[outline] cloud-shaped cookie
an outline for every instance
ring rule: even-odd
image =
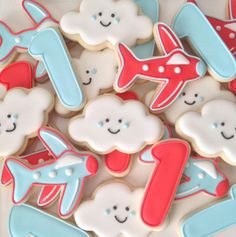
[[[104,154],[108,153],[114,150],[118,150],[127,153],[135,153],[141,150],[145,145],[154,143],[162,137],[163,133],[163,125],[161,121],[157,116],[151,115],[147,112],[146,108],[142,103],[133,100],[127,101],[123,101],[115,95],[106,95],[99,97],[90,103],[88,105],[85,109],[84,115],[73,118],[72,119],[69,124],[69,133],[70,137],[79,143],[86,143],[90,148],[99,153]]]
[[[93,52],[95,51],[84,50],[81,55],[79,59],[74,59],[73,61],[78,73],[82,85],[83,83],[83,88],[87,98],[89,100],[96,98],[100,93],[110,90],[113,86],[117,71],[118,64],[117,59],[113,51],[109,49],[104,49],[106,50]],[[68,110],[61,104],[58,98],[55,106],[56,112],[62,115],[66,115],[72,112]]]
[[[181,94],[172,105],[167,108],[164,112],[165,117],[169,123],[174,124],[179,117],[184,113],[190,111],[197,111],[207,102],[214,99],[224,99],[228,100],[235,101],[235,96],[230,92],[226,90],[222,90],[220,83],[210,76],[207,76],[201,79],[188,83],[184,89]],[[154,93],[155,92],[151,92],[147,94],[146,103],[149,105]]]
[[[37,130],[46,122],[47,118],[47,114],[53,105],[53,98],[49,92],[43,89],[39,88],[35,88],[31,90],[19,89],[13,89],[7,92],[4,98],[0,103],[0,157],[19,154],[25,147],[28,138],[36,136]]]
[[[129,46],[134,46],[137,40],[146,40],[150,38],[152,34],[152,29],[153,25],[151,20],[146,16],[139,14],[138,6],[131,0],[101,0],[97,1],[91,0],[82,0],[80,7],[80,12],[69,12],[62,17],[60,24],[62,31],[70,37],[74,39],[78,38],[87,45],[103,48],[106,47],[105,43],[109,42],[114,45],[119,42],[123,42]]]
[[[233,102],[221,99],[213,100],[205,104],[202,108],[201,113],[193,112],[188,112],[182,115],[177,121],[176,127],[179,134],[190,141],[196,150],[202,155],[210,157],[215,157],[220,156],[227,162],[233,165],[236,165],[236,104]]]
[[[141,203],[144,192],[144,190],[142,189],[131,190],[130,187],[122,183],[116,183],[104,184],[95,194],[94,199],[82,203],[75,214],[75,221],[79,227],[88,231],[92,231],[96,233],[99,237],[116,237],[121,235],[125,237],[132,237],[136,236],[141,237],[147,237],[151,230],[142,223],[139,215]]]

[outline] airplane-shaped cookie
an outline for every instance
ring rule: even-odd
[[[49,205],[55,200],[58,195],[60,195],[59,206],[59,214],[63,219],[69,216],[73,213],[79,202],[84,185],[85,179],[96,174],[98,167],[98,161],[96,157],[89,153],[83,153],[76,150],[55,130],[46,127],[39,130],[38,135],[43,144],[54,159],[49,159],[47,154],[43,153],[46,158],[47,162],[32,166],[22,160],[14,158],[8,158],[5,162],[5,169],[2,175],[2,184],[7,185],[13,182],[13,203],[18,204],[24,202],[33,186],[43,186],[43,187],[38,200],[38,205],[43,206]]]
[[[208,16],[207,17],[208,20],[222,39],[229,49],[234,56],[236,53],[236,0],[229,0],[229,20],[224,20],[218,19],[214,17]],[[188,2],[191,2],[197,5],[196,0],[188,0]]]
[[[9,26],[4,22],[0,20],[0,64],[8,64],[14,57],[16,53],[23,50],[28,52],[31,56],[37,60],[40,60],[36,67],[35,74],[36,77],[43,77],[47,72],[59,99],[65,107],[71,110],[78,110],[84,105],[84,96],[75,71],[71,63],[71,59],[63,38],[58,28],[58,23],[45,8],[35,1],[33,0],[23,0],[22,5],[25,11],[33,21],[34,25],[33,27],[22,30],[18,32],[13,32]]]
[[[118,52],[121,66],[114,87],[118,92],[123,92],[128,90],[132,85],[136,79],[142,79],[158,83],[158,89],[149,108],[153,111],[159,111],[169,106],[179,95],[187,82],[195,80],[205,75],[206,71],[206,67],[202,60],[186,53],[180,41],[171,29],[166,25],[162,23],[157,23],[154,28],[154,30],[160,43],[165,55],[148,59],[138,59],[127,46],[121,43],[118,46]]]

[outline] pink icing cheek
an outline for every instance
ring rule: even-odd
[[[1,36],[0,37],[0,46],[2,46],[3,40]]]

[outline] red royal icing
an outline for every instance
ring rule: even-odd
[[[141,217],[144,223],[149,226],[153,228],[158,227],[163,224],[166,218],[170,208],[171,204],[175,197],[176,192],[179,184],[186,164],[190,153],[190,148],[187,142],[180,140],[173,139],[164,141],[152,146],[152,155],[155,160],[155,168],[148,183],[146,187],[145,192],[142,203],[141,210]],[[148,163],[154,163],[152,162],[145,162]]]
[[[21,87],[29,89],[32,88],[33,84],[33,80],[31,64],[27,62],[21,61],[23,62],[16,62],[11,64],[4,68],[0,74],[0,83],[4,85],[5,86],[7,90],[17,87]]]
[[[121,69],[116,81],[116,89],[121,92],[129,89],[132,85],[135,79],[141,78],[141,79],[153,81],[158,83],[158,89],[154,99],[150,107],[153,111],[161,110],[170,105],[177,97],[187,82],[199,78],[199,73],[197,70],[198,63],[200,63],[200,59],[189,55],[184,51],[181,43],[169,27],[164,24],[160,23],[155,26],[155,27],[162,45],[165,55],[161,57],[156,57],[145,60],[141,60],[135,57],[135,56],[128,47],[123,44],[118,44],[118,51],[121,63]]]

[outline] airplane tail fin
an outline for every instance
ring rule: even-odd
[[[13,178],[15,180],[14,181],[13,202],[17,204],[22,202],[25,198],[31,186],[32,182],[31,173],[29,169],[22,163],[13,159],[8,159],[5,164],[9,172]]]
[[[138,71],[137,71],[140,66],[140,62],[126,45],[120,43],[118,46],[118,50],[119,56],[121,63],[121,67],[116,83],[116,87],[119,92],[123,92],[124,91],[131,86],[135,78]]]
[[[0,21],[0,63],[4,63],[6,61],[12,56],[11,53],[14,49],[14,47],[16,44],[15,40],[14,38],[16,37],[12,36],[12,35],[10,27],[2,21]]]

